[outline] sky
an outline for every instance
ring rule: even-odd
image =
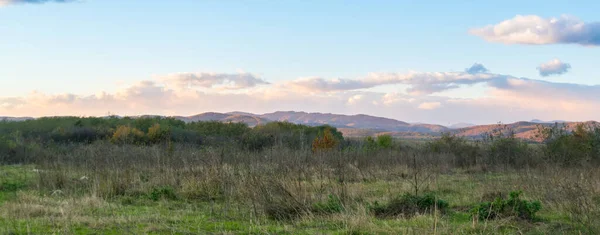
[[[582,121],[600,119],[600,70],[597,65],[600,54],[600,1],[296,1],[96,0],[0,0],[0,116],[86,116],[155,114],[160,115],[192,115],[204,112],[224,112],[237,111],[263,113],[284,110],[382,116],[405,121],[447,125],[463,122],[478,124],[519,121],[532,119]]]

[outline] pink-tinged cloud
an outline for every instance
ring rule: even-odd
[[[425,103],[421,103],[418,107],[420,109],[427,110],[431,110],[436,109],[441,107],[443,105],[439,102],[423,102]]]
[[[504,21],[494,25],[490,25],[480,28],[471,29],[469,33],[482,38],[487,41],[492,42],[508,44],[526,44],[533,45],[556,44],[576,44],[586,46],[596,46],[600,45],[600,22],[584,22],[575,17],[566,15],[554,18],[544,18],[534,15],[518,15],[513,18]]]
[[[199,87],[204,88],[217,88],[234,90],[239,89],[251,88],[256,86],[269,84],[268,82],[252,74],[248,73],[226,74],[228,73],[215,73],[202,72],[198,73],[181,73],[171,74],[160,78],[161,81],[167,84],[180,88],[195,88]]]
[[[462,98],[438,96],[427,93],[420,94],[402,89],[392,92],[381,92],[356,89],[336,90],[325,84],[326,89],[316,89],[306,92],[312,85],[302,85],[303,90],[289,84],[297,84],[298,80],[251,86],[240,90],[194,88],[190,86],[182,88],[164,83],[161,78],[155,81],[141,81],[111,93],[101,92],[94,94],[49,94],[36,92],[20,97],[8,97],[0,98],[0,116],[48,116],[65,115],[102,116],[107,114],[130,115],[155,114],[160,115],[193,115],[198,113],[211,111],[218,112],[241,111],[261,113],[285,110],[349,114],[356,114],[360,113],[388,117],[411,122],[424,122],[444,124],[461,122],[486,123],[506,122],[531,119],[600,120],[600,115],[593,110],[600,110],[600,86],[595,86],[567,83],[558,83],[490,73],[471,74],[460,72],[421,73],[414,72],[406,74],[395,73],[379,74],[370,74],[360,79],[348,79],[342,83],[359,84],[367,82],[375,86],[395,84],[390,81],[401,81],[401,85],[414,89],[420,85],[426,87],[434,85],[446,86],[457,85],[482,84],[487,88],[486,96],[479,98]],[[325,83],[337,87],[339,82],[323,79],[314,84]]]
[[[339,78],[333,79],[327,79],[319,77],[313,77],[303,78],[285,83],[286,86],[308,92],[328,92],[345,91],[365,89],[386,85],[396,85],[398,84],[409,85],[407,92],[416,95],[426,95],[458,88],[462,85],[470,85],[489,81],[493,80],[506,78],[507,76],[498,74],[486,73],[487,69],[481,65],[481,67],[475,68],[472,67],[470,72],[466,72],[420,72],[398,73],[370,73],[365,77],[357,79],[343,79]]]

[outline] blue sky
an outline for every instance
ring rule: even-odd
[[[269,92],[281,93],[283,84],[303,78],[364,80],[370,73],[461,72],[475,63],[481,63],[492,73],[553,83],[571,83],[592,86],[600,83],[600,71],[596,67],[600,49],[594,45],[555,43],[498,43],[468,31],[512,19],[517,15],[535,15],[545,19],[561,17],[564,13],[588,24],[600,21],[596,9],[600,9],[600,1],[582,1],[575,3],[565,1],[194,1],[191,0],[152,1],[82,0],[68,3],[49,2],[44,4],[18,3],[22,1],[0,0],[0,97],[4,97],[5,109],[0,108],[0,115],[61,115],[50,110],[67,111],[65,114],[98,115],[107,111],[68,112],[77,108],[51,109],[45,112],[32,112],[32,93],[47,98],[74,94],[76,100],[103,92],[110,95],[122,94],[141,81],[160,80],[161,77],[179,73],[249,73],[269,83]],[[426,121],[444,124],[464,120],[466,116],[450,115],[447,119],[431,114],[399,115],[383,108],[328,108],[328,106],[287,106],[290,110],[328,111],[352,114],[359,112],[408,120]],[[482,84],[460,84],[460,88],[412,97],[422,103],[445,96],[445,100],[497,96],[499,94],[486,91],[490,87]],[[402,90],[415,84],[384,84],[360,89],[328,91],[313,95],[312,97],[337,95],[341,101],[349,96],[362,95],[364,98],[376,93],[383,97],[386,94],[407,93]],[[564,118],[578,119],[577,115],[552,115],[552,110],[540,110],[537,114],[527,112],[495,120],[496,117],[474,118],[472,122],[514,121],[527,118]],[[556,58],[570,65],[570,71],[544,78],[536,68]],[[182,114],[215,111],[227,111],[229,109],[209,110],[211,106],[181,106]],[[170,107],[137,108],[135,112],[179,113]],[[267,102],[250,112],[261,112],[279,109],[282,106]],[[213,88],[196,91],[211,95],[231,95],[232,92]],[[234,95],[265,93],[264,85],[259,90],[245,89],[236,91]],[[575,97],[573,103],[582,103],[577,100],[596,102],[594,97]],[[19,100],[18,105],[7,104],[9,100]],[[596,117],[581,116],[581,119]],[[43,104],[50,107],[53,102]]]

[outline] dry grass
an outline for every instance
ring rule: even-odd
[[[174,152],[158,145],[149,147],[97,143],[89,145],[75,146],[67,151],[52,153],[52,158],[38,159],[35,172],[27,171],[27,177],[17,177],[12,180],[26,183],[26,187],[16,191],[14,197],[0,205],[0,233],[117,233],[121,232],[166,234],[175,233],[203,233],[226,234],[250,233],[269,234],[329,234],[334,233],[357,234],[453,234],[576,233],[591,234],[600,231],[600,172],[591,167],[568,168],[547,164],[529,168],[515,169],[502,167],[491,171],[494,167],[479,165],[461,168],[453,166],[455,155],[424,153],[409,148],[368,152],[357,151],[349,152],[334,151],[316,154],[304,151],[275,148],[260,152],[248,152],[224,148],[205,148],[177,145]],[[536,222],[525,222],[510,218],[496,221],[473,221],[467,210],[488,194],[495,192],[507,193],[514,190],[523,190],[527,199],[540,200],[544,206]],[[376,218],[368,206],[375,201],[386,202],[404,193],[432,193],[450,203],[450,213],[428,213],[406,218],[400,216],[384,219]],[[334,213],[317,213],[312,209],[316,203],[325,202],[330,195],[340,199],[344,209]]]

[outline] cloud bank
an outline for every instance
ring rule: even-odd
[[[445,72],[372,73],[357,79],[325,79],[316,77],[302,78],[290,81],[281,81],[268,84],[262,79],[249,74],[239,74],[202,72],[173,74],[134,83],[115,92],[99,92],[95,94],[50,94],[34,92],[18,97],[0,97],[0,112],[5,116],[43,116],[66,115],[101,116],[109,113],[123,115],[155,114],[160,115],[190,115],[211,111],[218,112],[241,111],[259,113],[288,110],[349,114],[362,113],[393,118],[405,121],[447,124],[467,121],[481,124],[535,119],[600,120],[600,114],[592,111],[600,109],[600,85],[586,85],[570,83],[559,83],[491,73]],[[465,98],[439,95],[435,93],[414,91],[450,89],[455,86],[468,92],[472,84],[484,85],[485,95],[475,98]],[[390,86],[395,84],[402,84],[394,91],[365,90],[364,87]],[[223,86],[227,89],[215,89]]]
[[[469,31],[470,34],[480,37],[487,41],[508,44],[528,44],[533,45],[556,44],[576,44],[586,46],[596,46],[600,45],[600,22],[584,22],[574,16],[563,15],[557,18],[544,18],[534,15],[518,15],[513,18],[504,21],[494,25],[490,25],[480,28],[476,28]]]
[[[557,59],[555,59],[545,63],[541,64],[537,67],[537,71],[538,69],[540,75],[546,77],[552,75],[560,75],[568,72],[568,71],[571,67],[570,63],[565,63]]]

